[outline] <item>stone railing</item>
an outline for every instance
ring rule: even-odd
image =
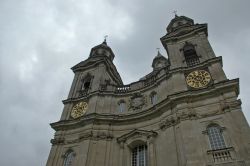
[[[129,92],[131,88],[130,89],[130,85],[125,85],[127,86],[117,87],[115,91],[117,93],[125,93]]]
[[[154,84],[156,80],[155,77],[152,77],[145,80],[142,80],[132,83],[131,84],[122,86],[116,87],[115,92],[118,93],[126,93],[132,91],[138,90],[143,88]]]
[[[187,66],[192,67],[190,66],[194,66],[200,63],[199,60],[198,56],[197,58],[191,58],[186,60]]]
[[[233,148],[231,147],[229,148],[227,148],[215,150],[211,150],[207,151],[207,154],[210,155],[213,161],[213,162],[218,163],[222,162],[231,161],[233,160],[232,156],[231,152],[232,154]]]

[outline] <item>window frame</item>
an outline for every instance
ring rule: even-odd
[[[90,89],[91,89],[92,79],[93,81],[93,75],[92,77],[89,73],[85,76],[84,77],[81,81],[82,81],[81,90],[83,91],[87,90],[86,91]],[[86,87],[86,85],[87,83],[88,85],[87,86],[89,87]]]
[[[196,65],[200,63],[199,57],[195,48],[195,45],[194,45],[190,43],[186,42],[186,43],[181,50],[183,51],[183,56],[184,54],[185,61],[188,67],[191,67]]]
[[[209,143],[211,150],[218,150],[227,148],[227,146],[223,133],[224,128],[217,124],[211,124],[207,126],[206,132],[208,136]],[[211,129],[214,128],[213,130]]]
[[[137,144],[139,145],[135,145],[132,149],[131,147],[131,166],[147,166],[148,164],[148,149],[147,144]],[[140,147],[143,150],[141,151],[140,152]],[[143,156],[143,158],[140,157]],[[135,155],[133,154],[136,153]]]
[[[126,102],[124,100],[120,100],[118,103],[118,112],[121,113],[125,112],[126,110]]]
[[[69,150],[64,154],[66,155],[63,155],[64,159],[63,162],[63,166],[73,166],[74,160],[76,155],[74,151],[71,149]]]
[[[152,105],[155,105],[157,103],[158,97],[156,92],[152,92],[150,95],[150,101]]]

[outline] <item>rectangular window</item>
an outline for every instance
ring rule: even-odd
[[[145,145],[140,145],[138,146],[134,148],[133,147],[132,154],[132,166],[147,166],[147,146]]]
[[[210,143],[212,150],[221,149],[226,148],[225,142],[219,127],[217,126],[212,126],[208,128],[208,134],[210,142]]]

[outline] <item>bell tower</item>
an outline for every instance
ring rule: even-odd
[[[70,111],[67,106],[71,107],[79,99],[88,97],[88,107],[90,111],[86,112],[86,114],[91,113],[98,111],[102,111],[94,108],[97,103],[100,98],[94,95],[100,90],[107,88],[108,85],[123,85],[121,78],[114,65],[113,60],[115,56],[111,48],[107,45],[106,38],[104,42],[92,48],[88,59],[79,63],[71,68],[75,74],[75,75],[68,97],[68,99],[64,101],[65,107],[61,119],[62,120],[68,119],[70,116]]]
[[[92,48],[87,59],[72,67],[75,76],[67,99],[63,101],[64,107],[61,118],[58,122],[52,123],[51,127],[56,131],[54,137],[51,141],[52,145],[46,166],[250,166],[250,130],[241,108],[241,101],[238,97],[239,93],[239,79],[227,79],[222,67],[222,57],[217,57],[210,45],[208,39],[207,24],[198,24],[188,17],[175,15],[167,27],[167,33],[160,39],[167,52],[168,58],[158,51],[152,62],[152,71],[137,81],[124,85],[118,72],[113,62],[115,56],[112,50],[107,44],[106,40],[102,43]]]
[[[123,84],[120,76],[116,69],[116,68],[113,63],[113,60],[115,56],[112,50],[107,44],[106,40],[104,40],[104,42],[92,48],[88,59],[79,63],[79,64],[75,65],[72,69],[75,74],[75,78],[70,91],[69,97],[77,97],[82,96],[86,94],[92,93],[99,90],[100,86],[101,85],[106,81],[107,81],[111,84],[117,85],[121,85]]]
[[[167,34],[161,38],[161,41],[166,50],[167,51],[170,63],[170,69],[175,69],[186,68],[182,72],[188,69],[191,69],[199,67],[205,70],[209,71],[212,77],[212,81],[215,83],[227,80],[227,78],[222,68],[222,57],[216,57],[214,52],[208,40],[207,24],[195,24],[193,20],[185,16],[181,16],[175,15],[175,18],[171,20],[169,24],[166,29],[167,30]]]

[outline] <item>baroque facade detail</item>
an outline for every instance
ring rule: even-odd
[[[129,101],[130,105],[129,108],[133,110],[143,109],[141,108],[145,105],[146,105],[147,102],[146,97],[139,93],[135,93],[130,99],[130,103]]]
[[[238,97],[239,93],[239,79],[228,79],[222,68],[222,57],[217,57],[208,41],[208,35],[207,24],[194,23],[193,19],[183,16],[175,16],[166,28],[167,32],[160,40],[167,53],[167,57],[158,51],[152,62],[152,71],[135,82],[125,86],[113,62],[115,55],[106,41],[92,48],[87,59],[72,67],[75,76],[67,99],[63,101],[64,107],[60,120],[50,124],[55,131],[54,138],[50,140],[52,145],[46,166],[181,166],[250,166],[250,130],[241,108],[241,101]]]

